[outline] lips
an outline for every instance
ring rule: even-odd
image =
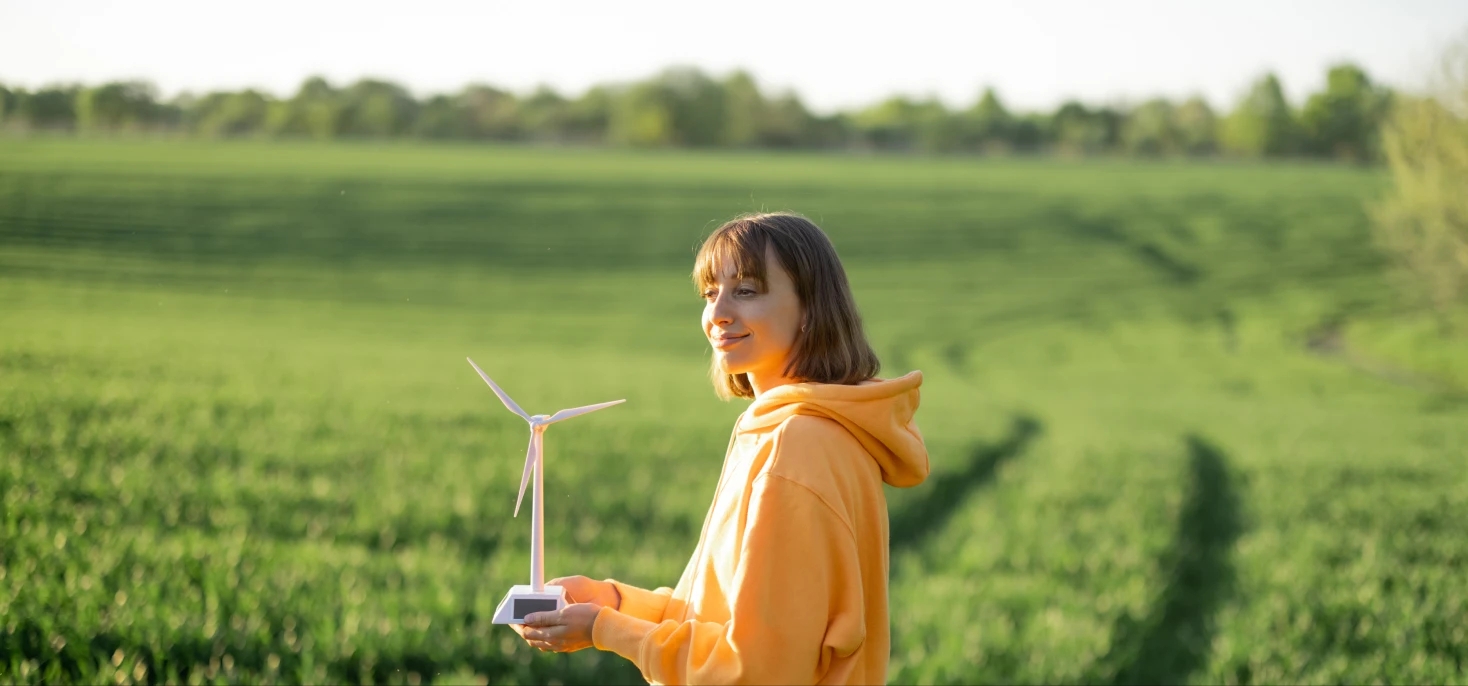
[[[722,335],[711,340],[714,347],[722,350],[731,347],[748,336],[748,334],[736,336]]]

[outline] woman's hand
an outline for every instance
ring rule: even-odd
[[[526,616],[524,625],[511,625],[532,647],[549,652],[572,652],[593,646],[592,639],[594,624],[602,606],[594,603],[575,603],[567,606],[558,611],[532,613]]]
[[[565,589],[570,603],[587,603],[619,609],[621,597],[619,592],[612,583],[590,579],[584,576],[571,576],[552,579],[548,584],[559,586]]]
[[[563,587],[570,603],[559,611],[534,613],[526,617],[524,625],[510,625],[533,647],[548,652],[571,652],[592,646],[592,631],[597,614],[602,606],[619,610],[621,595],[613,584],[578,575],[553,579],[547,584]]]

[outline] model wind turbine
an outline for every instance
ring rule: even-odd
[[[531,555],[531,583],[527,585],[514,585],[497,607],[492,622],[498,624],[522,624],[525,616],[534,612],[560,610],[566,603],[564,588],[557,586],[546,586],[544,582],[543,511],[543,438],[546,427],[557,422],[619,404],[626,400],[619,400],[559,411],[552,415],[528,415],[486,374],[471,359],[466,358],[478,374],[490,387],[508,409],[526,420],[530,424],[531,435],[515,510],[517,516],[532,470],[535,476],[533,503]]]

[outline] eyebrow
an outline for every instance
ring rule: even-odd
[[[753,275],[747,275],[742,277],[738,277],[737,283],[742,283],[746,281],[751,282],[759,292],[768,292],[768,285]],[[710,288],[718,285],[718,283],[713,281],[705,281],[700,284],[697,289],[697,294],[701,296]]]

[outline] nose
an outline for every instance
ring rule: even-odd
[[[720,292],[708,306],[707,316],[710,322],[722,328],[733,322],[732,306],[729,302],[729,297],[726,293]]]

